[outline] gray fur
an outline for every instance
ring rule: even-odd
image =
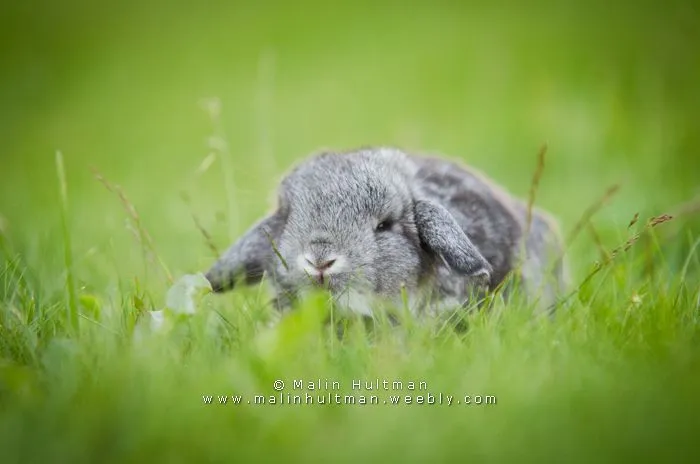
[[[436,296],[439,302],[455,302],[456,306],[467,305],[474,292],[492,291],[516,268],[524,241],[524,254],[520,276],[526,294],[533,299],[540,298],[540,306],[551,306],[566,280],[557,225],[546,213],[535,208],[529,234],[525,238],[527,206],[479,173],[446,159],[410,155],[394,148],[367,148],[340,153],[322,153],[305,160],[282,179],[278,193],[278,204],[274,212],[251,227],[206,273],[215,291],[229,291],[240,278],[247,283],[258,282],[265,271],[270,275],[283,306],[288,306],[293,297],[321,282],[336,296],[352,291],[398,301],[404,288],[420,306]],[[377,231],[379,223],[386,227]]]

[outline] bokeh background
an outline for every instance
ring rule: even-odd
[[[699,372],[698,295],[700,244],[700,49],[700,13],[696,2],[675,0],[497,1],[180,1],[3,0],[0,6],[0,461],[5,462],[227,462],[276,455],[285,462],[371,462],[437,460],[515,461],[620,462],[676,462],[697,450]],[[146,310],[163,308],[169,283],[135,237],[128,208],[135,207],[159,257],[174,278],[208,268],[215,258],[198,224],[220,251],[270,208],[277,180],[294,162],[323,147],[345,149],[373,143],[439,153],[470,163],[518,195],[527,197],[541,144],[549,146],[536,202],[558,216],[567,235],[612,184],[621,188],[591,219],[598,238],[586,226],[569,251],[575,280],[582,281],[601,254],[627,240],[629,219],[671,213],[675,216],[590,281],[552,324],[534,323],[517,303],[469,318],[470,330],[464,337],[436,323],[381,326],[375,335],[353,330],[340,342],[321,323],[321,299],[266,330],[260,289],[208,296],[196,316],[171,333],[139,345],[133,326]],[[334,379],[412,378],[427,381],[435,392],[498,395],[494,408],[353,407],[207,408],[200,401],[201,395],[269,393],[273,379]],[[55,151],[64,154],[69,218],[64,234]],[[93,169],[124,190],[129,206],[94,177]],[[70,334],[71,319],[80,310],[79,333]]]
[[[104,2],[35,0],[3,3],[0,10],[0,206],[3,228],[34,272],[61,293],[63,263],[55,151],[64,153],[68,181],[69,217],[77,275],[82,285],[99,289],[143,273],[141,251],[125,224],[124,206],[94,178],[91,167],[123,187],[165,263],[176,274],[203,270],[215,259],[195,223],[193,214],[221,249],[271,206],[271,194],[280,176],[298,159],[323,147],[344,149],[369,144],[397,145],[410,150],[438,152],[464,160],[487,173],[518,195],[527,195],[539,148],[545,142],[549,148],[536,202],[560,216],[565,232],[611,184],[622,183],[620,193],[593,219],[607,247],[616,246],[634,212],[647,216],[664,213],[697,197],[700,174],[700,126],[696,115],[700,104],[700,24],[697,4],[678,0],[554,2],[382,1],[323,2],[319,1],[142,1]],[[574,250],[576,272],[598,257],[587,237]],[[672,242],[687,243],[698,229],[678,220]]]

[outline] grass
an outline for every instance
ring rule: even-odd
[[[700,43],[697,8],[683,1],[648,1],[629,6],[597,2],[498,7],[466,2],[367,3],[247,5],[241,2],[203,7],[125,1],[108,14],[92,4],[73,0],[29,9],[17,4],[1,15],[0,166],[0,447],[3,462],[223,462],[281,458],[287,462],[434,461],[696,462],[700,410],[700,230],[698,210],[700,65],[693,44]],[[273,326],[266,283],[222,295],[198,295],[195,315],[168,317],[168,329],[148,335],[148,312],[166,308],[168,293],[183,275],[199,272],[266,210],[279,175],[301,157],[323,146],[344,148],[374,143],[391,144],[458,157],[482,170],[533,205],[547,209],[560,219],[572,268],[572,292],[553,319],[537,317],[521,300],[495,301],[492,311],[465,315],[468,331],[458,333],[442,320],[366,324],[350,320],[343,339],[324,321],[339,318],[321,297],[309,299]],[[285,382],[284,394],[319,394],[292,388],[296,380],[339,382],[338,396],[376,395],[378,404],[254,404],[256,395],[275,396],[274,381]],[[353,381],[403,381],[402,391],[353,391]],[[464,404],[464,396],[495,397],[495,404]],[[418,404],[441,394],[453,404]],[[427,390],[408,390],[409,381],[427,383]]]
[[[68,226],[68,197],[64,163],[62,154],[60,151],[56,153],[56,164],[58,179],[60,187],[60,206],[62,230],[63,234],[65,264],[66,280],[65,285],[67,296],[67,320],[69,325],[74,332],[78,332],[78,313],[75,284],[73,273],[72,247],[71,243],[70,230]]]

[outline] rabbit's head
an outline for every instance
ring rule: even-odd
[[[295,168],[281,181],[276,212],[256,224],[226,252],[206,275],[214,289],[220,291],[231,289],[236,278],[245,277],[248,282],[258,281],[264,270],[270,272],[279,289],[292,292],[319,285],[325,286],[334,294],[341,294],[347,289],[365,291],[380,295],[396,296],[404,285],[408,289],[416,288],[423,279],[430,276],[435,259],[444,260],[454,272],[488,281],[491,271],[490,266],[444,207],[422,198],[415,179],[416,165],[400,150],[376,148],[343,153],[324,153],[311,158]]]

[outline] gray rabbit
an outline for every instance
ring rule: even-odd
[[[567,280],[560,236],[556,222],[544,212],[534,207],[527,235],[527,205],[493,183],[483,175],[453,161],[434,157],[411,155],[397,148],[375,147],[343,152],[324,152],[311,157],[295,167],[281,180],[276,210],[254,225],[220,257],[205,275],[216,292],[231,290],[237,282],[256,283],[266,274],[271,277],[281,309],[289,308],[293,300],[318,285],[325,287],[341,305],[352,312],[371,315],[377,298],[404,304],[406,295],[413,311],[431,313],[464,307],[497,288],[510,273],[516,274],[524,294],[541,308],[551,308]],[[504,294],[508,296],[509,288],[504,285]]]

